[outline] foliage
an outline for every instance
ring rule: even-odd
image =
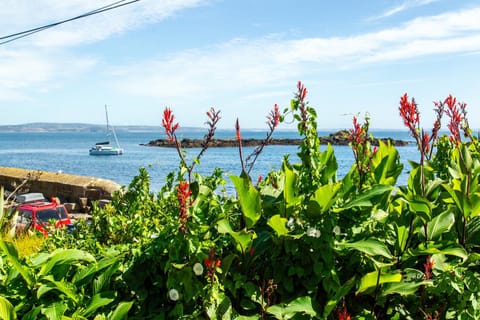
[[[244,161],[239,121],[236,126],[242,173],[228,176],[235,189],[235,195],[225,194],[223,173],[218,169],[206,177],[193,172],[213,136],[220,113],[212,109],[208,114],[208,130],[202,150],[191,165],[187,165],[184,151],[176,138],[173,112],[167,108],[162,123],[168,137],[176,145],[180,160],[180,171],[171,173],[161,191],[156,194],[151,192],[148,172],[142,168],[128,187],[115,194],[109,206],[94,208],[92,224],[78,224],[71,235],[57,230],[46,241],[41,253],[21,258],[12,244],[1,241],[0,280],[0,317],[11,319],[16,317],[119,318],[126,316],[139,319],[267,319],[475,319],[480,317],[479,247],[480,243],[480,159],[477,139],[472,135],[466,119],[466,106],[451,96],[435,104],[436,120],[430,133],[421,128],[418,106],[406,93],[400,98],[399,111],[403,121],[417,143],[420,157],[418,162],[411,158],[407,185],[397,186],[397,179],[404,168],[396,148],[388,142],[372,147],[368,116],[363,124],[354,116],[350,140],[354,161],[345,177],[337,177],[337,164],[332,146],[321,146],[317,134],[317,113],[306,100],[307,90],[300,81],[290,106],[280,115],[277,104],[267,118],[269,129],[265,141]],[[249,175],[251,168],[271,139],[276,126],[290,117],[296,122],[302,142],[298,149],[299,163],[292,163],[286,155],[280,169],[268,173],[254,185]],[[450,137],[438,136],[443,115],[449,118]]]

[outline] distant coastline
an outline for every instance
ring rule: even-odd
[[[74,123],[49,123],[40,122],[36,123],[32,123],[13,125],[0,125],[0,132],[5,133],[28,132],[36,133],[49,132],[105,132],[105,125],[96,124]],[[144,126],[137,125],[133,126],[115,126],[115,130],[118,132],[160,132],[162,128],[160,126]]]

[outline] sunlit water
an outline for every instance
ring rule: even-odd
[[[94,143],[106,139],[102,133],[67,132],[63,133],[0,133],[0,166],[21,168],[54,172],[60,171],[64,173],[97,177],[112,180],[122,185],[128,185],[141,167],[145,167],[150,174],[152,190],[158,191],[165,182],[165,178],[168,173],[178,168],[179,158],[175,148],[165,148],[141,146],[152,140],[165,137],[161,131],[157,132],[118,132],[117,134],[124,152],[122,156],[90,156],[88,150]],[[203,174],[211,174],[216,167],[220,168],[225,174],[226,180],[228,174],[239,174],[241,169],[238,148],[209,148],[194,171]],[[269,171],[280,168],[284,155],[290,155],[291,162],[298,162],[297,154],[298,146],[267,146],[256,162],[251,175],[254,180],[260,175],[265,176]],[[352,150],[347,146],[334,146],[335,154],[339,168],[336,177],[341,178],[349,169],[353,162]],[[418,161],[418,153],[415,144],[397,148],[405,168],[397,184],[406,184],[409,167],[407,160]],[[378,138],[387,137],[404,140],[412,141],[407,131],[372,131],[373,135]],[[241,135],[245,138],[264,138],[266,133],[258,131],[244,131]],[[221,130],[217,132],[216,138],[231,138],[235,137],[234,131]],[[179,137],[192,138],[202,138],[204,132],[183,132]],[[273,138],[296,138],[297,134],[293,132],[277,132]],[[196,156],[200,149],[187,149],[187,154],[191,157]],[[249,155],[254,148],[249,146],[243,150],[245,157]],[[330,134],[330,132],[319,132],[321,136]],[[326,146],[320,148],[325,151]]]

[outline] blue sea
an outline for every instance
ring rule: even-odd
[[[64,173],[108,179],[127,186],[138,173],[140,167],[146,168],[150,175],[152,191],[158,191],[164,185],[167,174],[178,169],[179,158],[175,148],[148,147],[141,145],[160,138],[165,138],[165,134],[159,130],[158,132],[116,132],[121,146],[124,150],[124,154],[119,156],[90,156],[88,150],[96,142],[106,140],[103,132],[42,132],[0,133],[0,166]],[[194,171],[206,175],[211,174],[216,167],[222,169],[228,181],[228,174],[240,175],[241,167],[238,148],[209,148]],[[265,176],[269,171],[280,168],[284,155],[290,155],[291,162],[295,163],[299,162],[297,156],[298,146],[267,146],[257,160],[251,174],[254,180],[260,175]],[[397,147],[404,165],[404,170],[397,184],[406,184],[409,167],[408,160],[419,161],[419,154],[407,130],[397,131],[390,130],[378,131],[374,130],[370,132],[377,138],[391,138],[412,141],[408,146]],[[353,164],[352,150],[347,146],[334,146],[335,155],[339,166],[337,175],[340,179]],[[194,130],[181,132],[178,138],[202,138],[205,132]],[[242,131],[242,138],[265,138],[266,131]],[[297,133],[293,131],[279,131],[274,134],[273,138],[298,138]],[[232,130],[218,130],[215,138],[234,138],[236,133]],[[191,159],[199,153],[200,149],[186,149],[187,157]],[[243,151],[245,158],[253,151],[254,147],[246,147]],[[319,135],[325,136],[335,131],[319,131]],[[327,146],[320,146],[324,151]]]

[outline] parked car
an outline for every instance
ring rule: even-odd
[[[64,205],[60,204],[55,201],[49,201],[44,198],[43,194],[39,193],[30,193],[17,196],[17,200],[19,204],[17,208],[18,214],[16,229],[19,230],[24,230],[29,228],[33,228],[44,234],[46,236],[48,236],[48,229],[50,222],[54,222],[56,228],[61,228],[65,227],[71,229],[73,225],[67,210]]]

